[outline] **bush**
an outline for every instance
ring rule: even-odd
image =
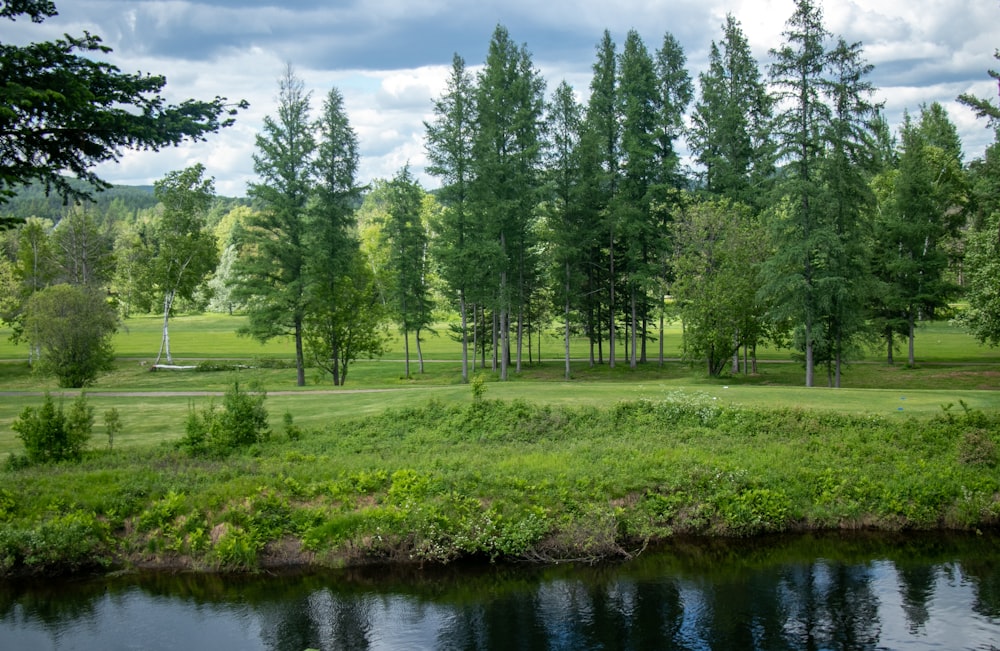
[[[71,406],[68,413],[64,413],[62,404],[56,407],[50,394],[46,393],[44,403],[40,408],[26,407],[11,427],[24,444],[28,463],[43,463],[80,459],[84,448],[91,435],[94,419],[93,408],[87,405],[86,396],[81,393]]]
[[[239,448],[245,448],[263,441],[269,436],[268,413],[264,405],[266,391],[253,384],[250,391],[242,390],[238,380],[226,392],[221,410],[212,404],[199,413],[192,408],[189,412],[185,436],[179,445],[195,455],[213,451],[223,453]]]

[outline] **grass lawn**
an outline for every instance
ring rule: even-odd
[[[613,370],[606,364],[590,368],[585,340],[572,341],[572,381],[565,382],[561,341],[555,336],[542,336],[542,361],[527,365],[504,384],[487,371],[488,397],[560,405],[608,405],[638,398],[656,399],[678,392],[706,396],[721,403],[760,407],[796,407],[848,413],[868,413],[900,418],[938,414],[944,406],[964,403],[977,409],[1000,409],[1000,350],[980,347],[973,338],[948,322],[926,324],[917,334],[918,365],[912,369],[898,363],[891,367],[875,357],[851,363],[845,370],[841,390],[804,389],[802,364],[789,360],[789,351],[761,350],[759,373],[711,379],[683,362],[669,360],[662,368],[654,361],[633,370],[621,360]],[[307,371],[307,387],[296,387],[293,368],[264,368],[234,372],[148,371],[159,345],[161,320],[153,315],[129,319],[113,343],[119,358],[116,367],[87,392],[98,418],[93,446],[100,446],[104,411],[116,406],[121,414],[123,428],[114,445],[122,448],[179,439],[190,408],[210,404],[235,380],[258,380],[270,393],[267,406],[276,425],[287,410],[302,427],[318,427],[333,420],[424,404],[432,398],[448,402],[471,401],[471,390],[460,383],[459,345],[444,336],[429,336],[424,346],[426,372],[420,375],[411,359],[411,378],[404,377],[400,342],[394,341],[383,360],[361,360],[351,366],[346,387],[335,390],[330,380],[314,369]],[[291,361],[291,342],[278,340],[263,344],[235,335],[244,318],[213,314],[177,317],[171,321],[171,341],[176,363],[207,358],[250,360],[275,357]],[[0,332],[0,391],[15,392],[0,399],[0,456],[21,449],[9,426],[25,406],[38,403],[40,391],[60,392],[53,379],[34,376],[23,361],[25,349],[9,342],[9,330]],[[674,360],[680,355],[680,328],[676,323],[666,330],[666,356]],[[823,369],[817,369],[817,382],[825,383]]]

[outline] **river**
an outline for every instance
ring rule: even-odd
[[[634,649],[735,650],[758,649],[924,649],[996,651],[1000,648],[1000,537],[996,532],[983,535],[805,535],[752,541],[678,540],[624,563],[529,565],[457,564],[442,568],[384,567],[243,576],[158,573],[65,580],[28,580],[0,583],[0,650],[179,650],[190,651],[344,649]]]

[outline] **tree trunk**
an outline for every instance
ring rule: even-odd
[[[637,329],[638,321],[636,291],[633,285],[631,292],[631,331],[630,335],[631,351],[629,362],[630,368],[634,370],[637,368]]]
[[[644,306],[643,313],[640,323],[640,330],[641,334],[640,339],[640,354],[639,363],[645,364],[647,360],[648,321],[648,306]]]
[[[665,337],[664,333],[665,319],[663,306],[665,303],[665,296],[661,296],[661,305],[659,321],[659,366],[663,367],[665,363],[665,357],[664,353],[665,349]]]
[[[422,356],[421,339],[421,329],[417,328],[415,332],[415,341],[418,357],[418,371],[421,375],[425,373],[424,365],[424,361]]]
[[[565,266],[566,270],[565,301],[565,337],[564,342],[565,364],[565,379],[569,380],[571,375],[570,360],[570,265],[568,261]]]
[[[805,387],[814,387],[814,355],[812,335],[812,330],[811,315],[807,315],[805,326],[805,360],[806,368]]]
[[[478,355],[479,337],[479,307],[474,302],[472,306],[473,320],[472,327],[473,331],[471,363],[471,372],[475,374]],[[485,367],[485,361],[484,359],[483,367]]]
[[[409,354],[409,347],[408,330],[404,329],[403,331],[404,337],[404,372],[405,378],[410,379]]]
[[[167,291],[164,296],[164,305],[161,346],[154,365],[159,364],[161,356],[165,353],[168,365],[173,363],[170,347],[168,325],[169,315],[172,308],[172,304],[174,297],[174,291]]]
[[[462,345],[462,380],[463,384],[468,384],[469,379],[468,339],[466,305],[464,290],[460,290],[459,295],[461,319]]]
[[[509,312],[505,309],[501,311],[499,319],[500,323],[500,379],[504,381],[508,380],[508,368],[510,363],[509,330]]]
[[[911,368],[915,365],[915,347],[914,343],[915,339],[915,313],[910,313],[908,321],[908,363]]]
[[[612,231],[610,239],[609,259],[610,261],[610,281],[609,304],[608,316],[609,332],[609,367],[614,369],[616,353],[615,348],[616,343],[615,328],[615,280],[614,257],[614,235]]]
[[[332,374],[335,387],[336,386],[340,386],[340,373],[339,362],[340,358],[338,346],[335,341],[331,341],[332,365]]]
[[[890,326],[887,330],[887,364],[892,365],[894,364],[894,357],[893,352],[894,344],[893,331]]]
[[[302,325],[302,317],[296,317],[294,324],[294,333],[296,356],[297,378],[297,386],[305,386],[304,359]]]
[[[516,350],[516,372],[520,373],[522,369],[523,332],[523,306],[519,305],[517,319],[516,342],[515,340]]]

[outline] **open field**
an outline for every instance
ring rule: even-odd
[[[620,360],[616,368],[588,366],[585,340],[573,340],[572,381],[564,382],[561,341],[555,336],[542,337],[542,363],[527,365],[507,383],[496,382],[487,371],[489,398],[571,406],[606,406],[622,400],[655,399],[677,392],[706,396],[723,404],[773,408],[796,407],[853,414],[870,413],[895,418],[932,415],[961,401],[973,408],[989,410],[1000,408],[1000,350],[981,347],[968,335],[949,323],[931,323],[918,332],[918,364],[914,369],[872,358],[854,363],[845,368],[842,390],[801,387],[803,371],[786,350],[761,350],[759,374],[713,379],[679,361],[680,329],[676,324],[666,330],[666,355],[670,360],[662,368],[654,361],[633,370]],[[429,336],[425,345],[426,373],[416,374],[416,365],[411,359],[411,378],[404,378],[400,342],[393,342],[383,360],[362,360],[351,366],[346,387],[337,390],[313,368],[307,372],[308,386],[297,388],[292,367],[206,372],[147,370],[159,345],[161,319],[151,316],[130,319],[114,341],[119,360],[114,371],[104,376],[87,393],[98,417],[94,446],[100,446],[103,412],[115,406],[121,413],[123,429],[115,443],[119,448],[177,440],[182,434],[188,409],[212,403],[235,380],[259,380],[270,393],[267,404],[274,423],[287,411],[304,427],[319,427],[333,420],[377,413],[385,409],[415,407],[431,399],[460,404],[471,400],[471,389],[460,384],[459,345],[444,336]],[[274,341],[264,345],[235,334],[243,318],[218,315],[181,316],[172,320],[171,339],[176,363],[207,359],[236,359],[251,363],[260,358],[292,359],[289,341]],[[38,403],[41,391],[61,394],[52,379],[35,376],[23,361],[24,347],[10,344],[8,331],[0,330],[0,390],[8,393],[0,399],[0,457],[21,449],[10,425],[25,405]]]
[[[174,357],[182,359],[251,359],[259,356],[292,358],[294,354],[291,341],[278,339],[264,344],[236,334],[237,329],[245,323],[244,317],[215,314],[176,316],[170,322],[171,347]],[[1000,363],[1000,349],[981,346],[968,334],[948,322],[930,322],[919,326],[916,341],[917,363],[954,362]],[[129,318],[114,339],[114,348],[118,357],[152,361],[159,349],[162,321],[161,317],[150,315]],[[439,360],[460,360],[460,346],[449,338],[446,324],[440,324],[434,333],[426,334],[423,346],[425,358]],[[562,360],[563,346],[560,332],[555,328],[542,335],[541,354],[543,360]],[[11,344],[9,328],[0,328],[0,360],[17,360],[26,358],[26,346]],[[673,360],[681,356],[681,324],[675,321],[665,328],[665,356]],[[757,352],[761,360],[789,360],[789,350],[775,350],[764,347]],[[395,335],[383,360],[402,360],[403,348],[401,338]],[[588,349],[584,338],[574,338],[571,342],[571,357],[582,360],[587,358]],[[876,352],[868,352],[865,361],[882,361],[884,354],[881,349]],[[653,342],[647,352],[648,359],[655,360],[659,349],[659,342]],[[624,342],[619,342],[618,356],[619,362],[625,359]],[[537,340],[534,340],[533,358],[537,358]],[[901,351],[896,357],[905,361],[905,356]],[[411,358],[415,357],[411,338]]]

